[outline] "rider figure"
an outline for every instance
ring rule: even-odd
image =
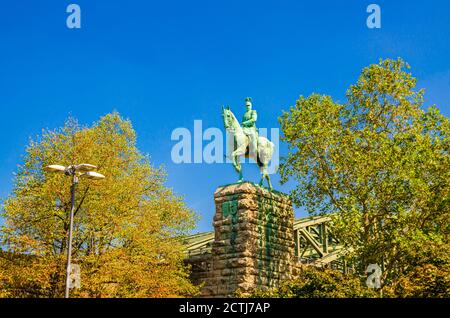
[[[256,158],[257,153],[258,132],[256,127],[257,115],[256,110],[252,110],[252,100],[249,96],[245,99],[246,107],[246,111],[244,115],[242,124],[244,133],[249,139],[249,156],[253,156]]]

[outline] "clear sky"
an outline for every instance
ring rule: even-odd
[[[348,86],[355,82],[362,68],[383,58],[402,57],[411,65],[420,87],[426,88],[426,105],[436,104],[445,115],[450,116],[450,0],[418,1],[341,0],[337,1],[265,1],[231,0],[199,1],[45,0],[1,0],[0,9],[0,197],[5,198],[11,191],[13,175],[30,137],[38,135],[42,128],[57,128],[71,114],[85,124],[90,124],[106,113],[116,110],[131,120],[138,134],[138,147],[145,153],[149,153],[155,165],[165,165],[168,173],[168,184],[176,193],[184,195],[188,205],[202,216],[197,231],[210,230],[214,211],[213,192],[217,186],[236,181],[236,176],[230,164],[174,164],[171,160],[171,132],[179,126],[193,130],[194,119],[202,119],[204,128],[221,126],[220,105],[229,104],[240,119],[243,113],[243,99],[250,95],[259,114],[258,127],[278,127],[277,117],[301,96],[315,92],[332,95],[336,100],[343,100]],[[66,8],[71,2],[81,6],[81,29],[68,29],[66,25]],[[374,2],[381,6],[381,29],[368,29],[366,7]],[[257,167],[245,165],[246,179],[259,181]],[[277,175],[273,177],[276,190],[288,191],[292,185],[279,186]],[[281,145],[281,156],[287,148]],[[300,208],[296,215],[303,215]]]

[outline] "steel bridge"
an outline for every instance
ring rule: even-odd
[[[327,216],[317,216],[313,217],[302,218],[295,220],[294,225],[295,255],[298,262],[302,264],[306,264],[321,267],[330,267],[347,271],[346,264],[342,259],[345,250],[335,237],[329,227],[331,217]],[[211,254],[211,249],[214,238],[214,232],[206,232],[188,236],[185,241],[187,258],[199,258]]]

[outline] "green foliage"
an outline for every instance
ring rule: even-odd
[[[69,220],[71,179],[63,174],[43,172],[43,167],[52,164],[65,165],[87,163],[96,165],[107,178],[100,181],[81,179],[77,188],[74,222],[73,262],[81,266],[81,289],[72,291],[72,296],[83,297],[161,297],[197,293],[188,280],[188,274],[183,265],[183,248],[179,238],[195,225],[195,215],[185,205],[181,197],[176,196],[170,189],[164,186],[165,176],[164,170],[151,165],[148,157],[140,153],[136,146],[136,135],[129,121],[122,119],[116,112],[105,116],[91,127],[82,127],[73,119],[68,120],[63,128],[52,131],[44,130],[40,138],[31,141],[15,179],[14,191],[5,202],[2,213],[6,223],[0,232],[1,243],[7,251],[0,256],[0,291],[16,297],[59,297],[63,295],[65,278],[66,242]]]
[[[385,292],[386,296],[399,297],[441,297],[450,298],[450,244],[444,243],[437,237],[426,239],[420,239],[419,236],[414,240],[404,242],[408,246],[403,246],[402,250],[405,254],[405,260],[407,264],[407,270],[400,271],[393,283],[385,288]]]
[[[437,240],[448,244],[450,229],[450,161],[449,157],[450,141],[450,121],[434,107],[423,110],[423,90],[415,90],[416,80],[408,71],[409,66],[400,59],[381,61],[364,69],[356,84],[348,89],[346,103],[334,102],[331,97],[314,94],[307,98],[301,97],[289,111],[282,114],[280,121],[285,140],[289,145],[289,154],[283,161],[280,169],[283,183],[292,179],[298,183],[292,194],[296,204],[304,206],[312,214],[335,212],[333,233],[354,252],[348,257],[357,257],[361,262],[361,271],[370,263],[384,265],[382,284],[391,284],[414,268],[411,263],[409,242],[415,242],[417,250]],[[443,243],[442,247],[449,253],[448,245]]]
[[[258,290],[253,293],[250,297],[275,298],[360,298],[377,297],[377,293],[364,285],[361,281],[359,277],[349,274],[344,274],[339,271],[330,269],[319,269],[313,266],[303,267],[296,279],[283,282],[279,288],[264,291]]]

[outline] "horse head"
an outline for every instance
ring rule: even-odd
[[[232,128],[233,126],[234,116],[231,111],[229,106],[226,107],[222,106],[222,116],[224,121],[224,125],[226,129]]]

